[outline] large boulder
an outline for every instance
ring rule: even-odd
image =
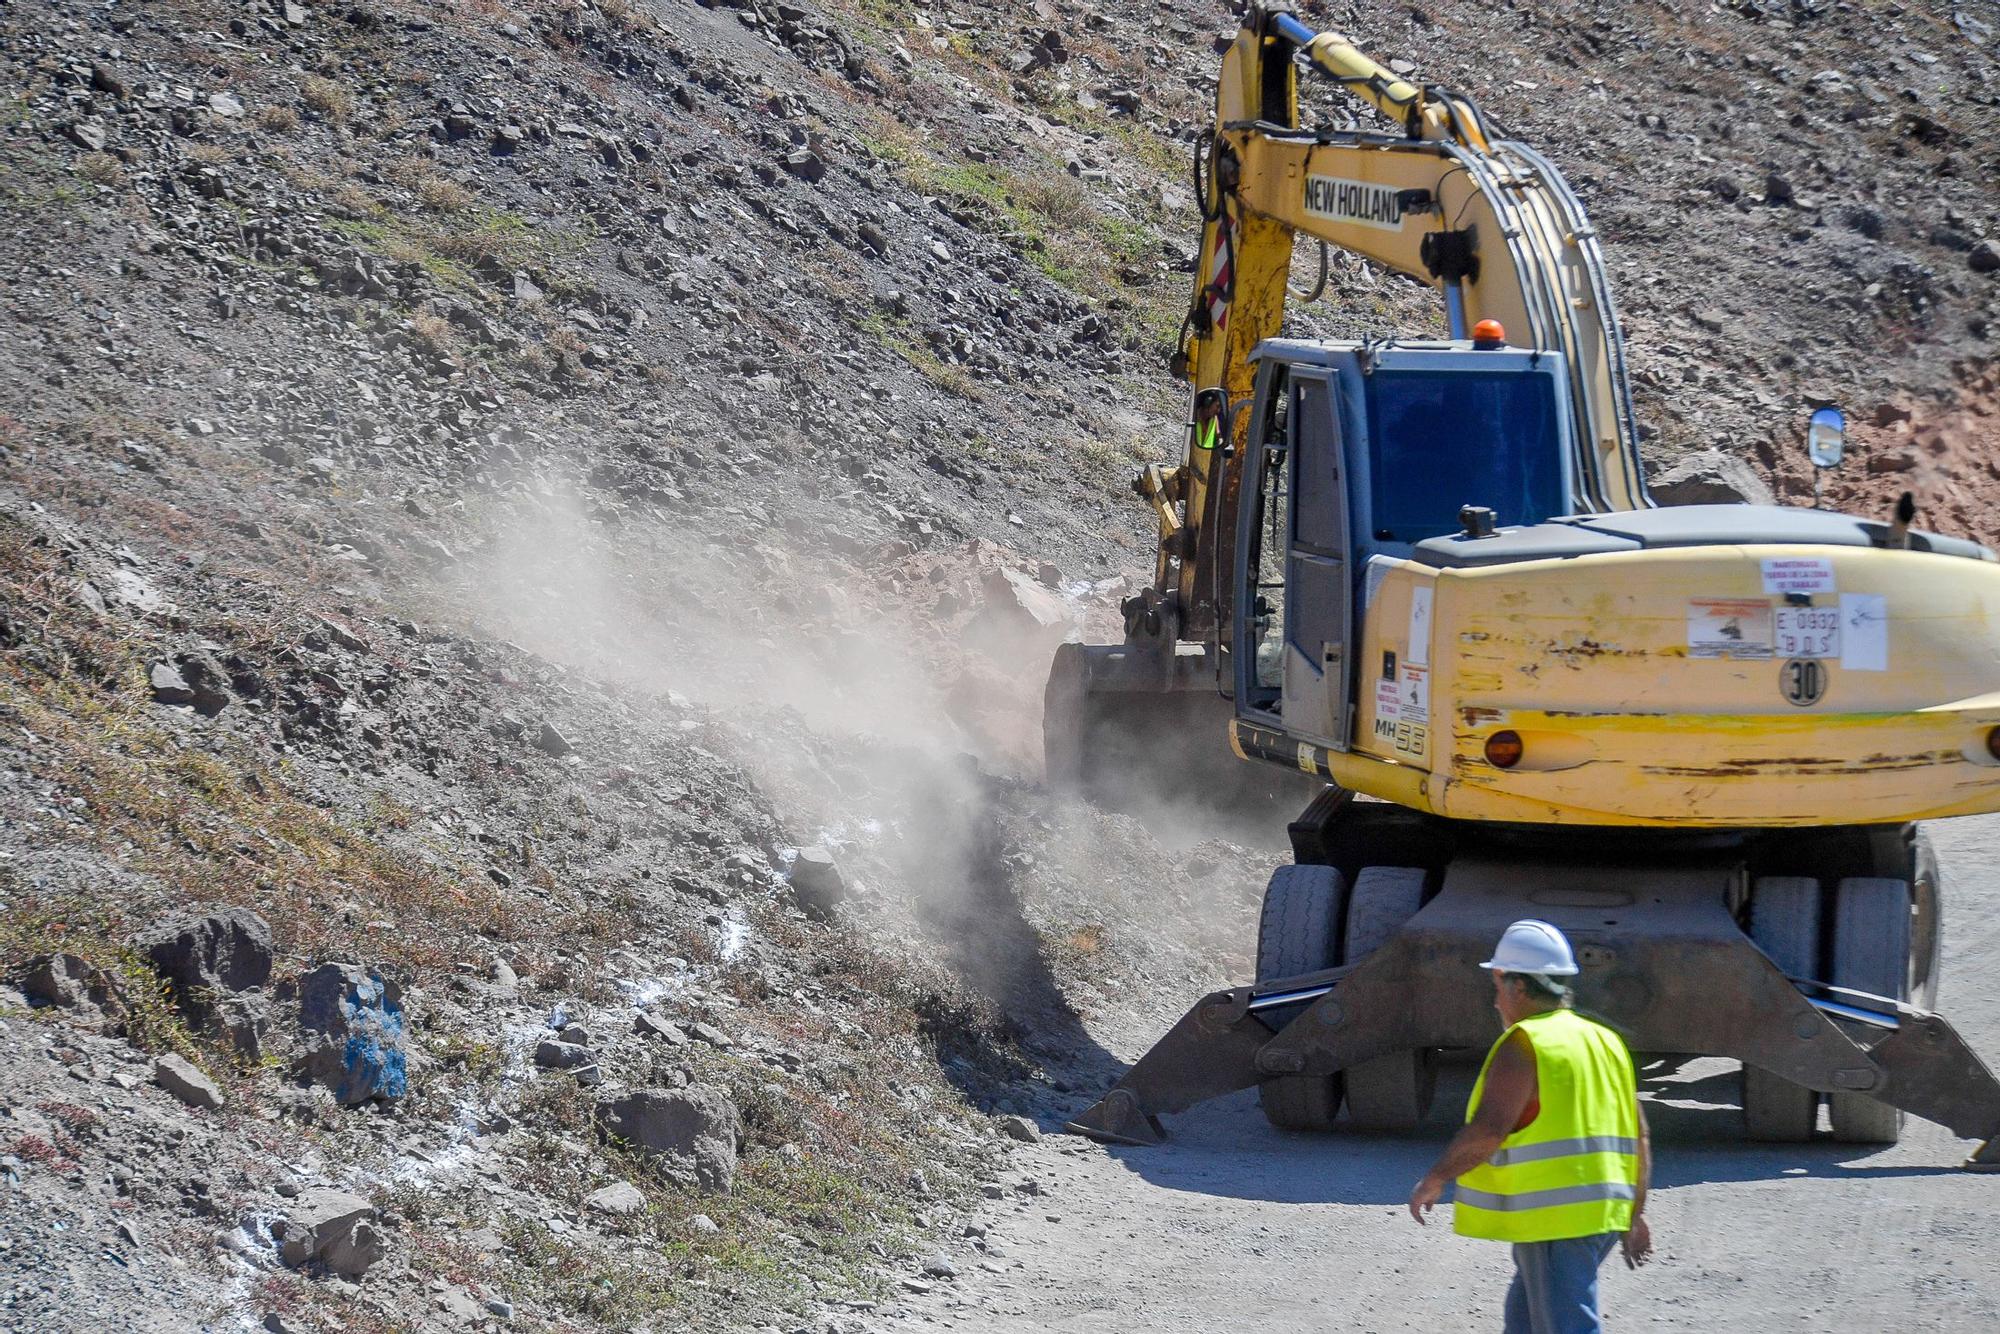
[[[300,1027],[304,1048],[294,1068],[296,1074],[328,1088],[343,1106],[353,1106],[372,1099],[399,1099],[408,1092],[408,1040],[400,989],[372,969],[349,963],[326,963],[306,974],[299,983]]]
[[[1044,652],[1080,631],[1078,612],[1058,594],[1042,586],[1035,577],[1014,569],[1004,567],[986,572],[983,582],[984,601],[979,610],[966,624],[961,634],[968,645],[1006,662],[1034,652]]]
[[[272,1229],[285,1264],[295,1268],[316,1262],[336,1273],[355,1279],[382,1258],[387,1242],[375,1222],[376,1210],[365,1198],[329,1188],[315,1188],[301,1193],[286,1209],[284,1217]]]
[[[847,885],[835,859],[824,847],[812,846],[798,850],[790,872],[789,883],[793,896],[803,910],[813,916],[823,918],[831,917],[847,896]]]
[[[1703,450],[1687,456],[1650,479],[1649,488],[1657,503],[1667,506],[1738,503],[1764,505],[1776,503],[1771,489],[1752,467],[1740,459],[1715,450]]]
[[[125,1013],[120,986],[112,975],[73,954],[58,953],[34,957],[23,969],[19,981],[21,991],[31,1005],[72,1010],[85,1020],[119,1018]]]
[[[661,1166],[670,1175],[689,1180],[706,1190],[729,1193],[737,1160],[741,1123],[737,1107],[724,1090],[710,1085],[694,1084],[682,1089],[645,1089],[605,1099],[597,1107],[598,1123],[606,1135],[626,1142]]]
[[[209,906],[176,915],[134,938],[134,947],[172,985],[184,1005],[204,1006],[211,995],[239,993],[264,986],[271,976],[273,956],[272,931],[267,922],[255,912],[241,907]]]

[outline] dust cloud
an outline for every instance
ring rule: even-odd
[[[1155,813],[1177,837],[1163,841],[1135,820],[1094,811],[1041,790],[1041,695],[1054,649],[1065,637],[1104,636],[1119,588],[1081,584],[1051,589],[1028,560],[992,543],[970,542],[868,562],[842,559],[788,534],[746,522],[744,535],[724,541],[657,523],[598,523],[580,499],[546,498],[488,516],[489,540],[450,574],[451,596],[482,634],[503,638],[583,676],[643,693],[716,723],[797,844],[828,846],[873,925],[905,924],[970,987],[1013,1019],[1022,1035],[1066,1056],[1090,1043],[1054,969],[1081,962],[1133,922],[1213,959],[1222,940],[1233,964],[1245,937],[1243,894],[1233,881],[1219,912],[1207,912],[1168,845],[1196,842],[1187,813]],[[1170,995],[1177,1004],[1194,969],[1181,962]],[[1195,864],[1206,874],[1227,857],[1209,853]],[[1141,951],[1150,957],[1169,947],[1153,939]]]
[[[1055,647],[1066,638],[1116,641],[1118,583],[1050,585],[1035,561],[983,540],[872,559],[831,555],[831,548],[746,518],[741,535],[719,538],[660,522],[600,522],[583,499],[543,498],[486,515],[487,542],[448,575],[451,597],[482,634],[505,638],[570,671],[683,708],[706,746],[728,745],[799,846],[822,845],[834,854],[869,932],[907,933],[1012,1021],[1029,1048],[1074,1069],[1104,1058],[1090,1030],[1101,1021],[1146,1037],[1204,989],[1244,978],[1262,883],[1282,852],[1286,810],[1218,838],[1213,806],[1156,804],[1139,818],[1101,811],[1042,788],[1041,699]],[[1086,1025],[1078,1010],[1114,992],[1120,999]],[[790,848],[765,849],[779,863]]]

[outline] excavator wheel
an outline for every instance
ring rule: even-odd
[[[1872,877],[1859,877],[1840,880],[1835,899],[1831,983],[1902,1000],[1909,998],[1913,958],[1911,934],[1911,886],[1906,880]],[[1890,1145],[1899,1141],[1904,1115],[1902,1110],[1858,1092],[1839,1091],[1828,1094],[1829,1118],[1834,1138],[1849,1143]]]
[[[1322,970],[1336,964],[1339,929],[1348,898],[1346,879],[1337,868],[1314,865],[1279,866],[1270,879],[1263,902],[1257,954],[1257,979],[1261,982]],[[1342,1099],[1342,1078],[1334,1076],[1286,1075],[1260,1083],[1260,1104],[1268,1121],[1277,1129],[1295,1131],[1331,1131]],[[1294,1012],[1279,1011],[1273,1016],[1282,1026],[1304,1011],[1302,1005]]]
[[[1811,978],[1819,974],[1818,949],[1821,932],[1821,891],[1819,881],[1806,877],[1766,876],[1755,879],[1750,900],[1750,935],[1754,943],[1788,976]],[[1746,1132],[1751,1139],[1774,1142],[1803,1142],[1813,1138],[1821,1095],[1747,1063],[1742,1069],[1742,1103]]]
[[[1347,1107],[1351,1123],[1358,1129],[1409,1134],[1418,1128],[1428,1113],[1435,1087],[1434,1053],[1427,1048],[1393,1052],[1355,1065],[1344,1071]],[[1349,895],[1341,963],[1357,963],[1392,938],[1422,905],[1428,875],[1424,868],[1371,866],[1359,871]]]

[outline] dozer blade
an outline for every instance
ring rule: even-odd
[[[1104,1142],[1146,1146],[1162,1143],[1166,1136],[1158,1115],[1182,1111],[1199,1103],[1259,1082],[1256,1055],[1271,1039],[1272,1030],[1250,1014],[1251,988],[1213,993],[1198,1003],[1126,1073],[1117,1086],[1066,1126],[1070,1130]]]
[[[1788,978],[1744,935],[1726,906],[1729,871],[1708,866],[1638,870],[1464,860],[1454,864],[1443,888],[1394,938],[1355,965],[1213,993],[1200,1001],[1095,1105],[1069,1124],[1078,1134],[1144,1145],[1165,1138],[1158,1117],[1283,1074],[1327,1075],[1388,1052],[1418,1048],[1487,1046],[1499,1033],[1481,960],[1527,897],[1578,946],[1580,1008],[1619,1031],[1635,1050],[1732,1057],[1819,1092],[1858,1091],[1982,1142],[1965,1166],[2000,1171],[2000,1082],[1944,1018],[1886,998]],[[1277,1030],[1263,1016],[1296,1010],[1306,1009]]]
[[[1972,1171],[2000,1171],[2000,1082],[1943,1017],[1874,997],[1884,1009],[1893,1005],[1897,1027],[1886,1038],[1867,1048],[1867,1054],[1884,1079],[1883,1086],[1865,1091],[1916,1116],[1945,1126],[1959,1136],[1983,1141],[1962,1166]]]

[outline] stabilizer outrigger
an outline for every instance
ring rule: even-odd
[[[1735,864],[1616,871],[1613,891],[1610,868],[1522,864],[1470,859],[1453,864],[1441,891],[1388,942],[1357,963],[1211,993],[1198,1002],[1104,1097],[1068,1125],[1072,1130],[1112,1144],[1154,1145],[1166,1138],[1160,1118],[1230,1092],[1287,1076],[1329,1076],[1389,1053],[1427,1048],[1487,1046],[1499,1032],[1480,963],[1525,901],[1572,939],[1583,971],[1578,989],[1588,1013],[1622,1033],[1633,1050],[1735,1058],[1808,1090],[1862,1094],[1982,1142],[1963,1165],[1970,1170],[2000,1170],[2000,1082],[1943,1017],[1893,999],[1785,974],[1749,940],[1729,909],[1743,871]]]

